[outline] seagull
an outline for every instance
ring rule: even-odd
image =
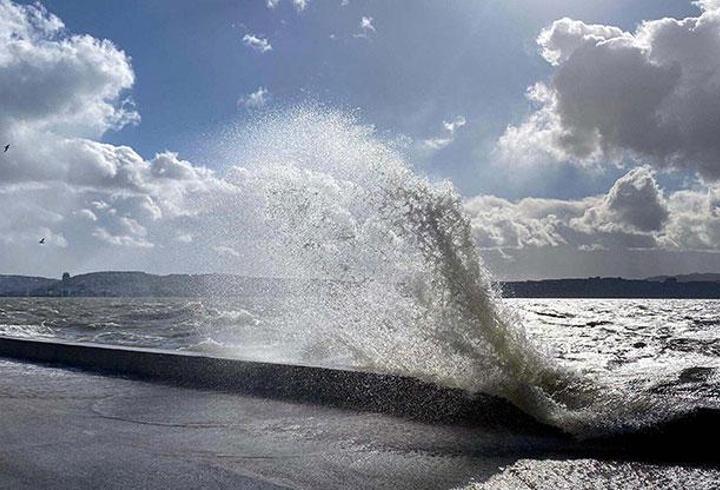
[[[46,239],[44,238],[46,237],[41,238],[38,243],[40,244],[44,244]]]
[[[4,153],[5,153],[9,150],[10,146],[10,144],[6,144],[4,148]]]

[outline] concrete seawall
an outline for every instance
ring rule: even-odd
[[[223,392],[250,395],[245,397],[283,400],[398,416],[413,420],[432,423],[432,427],[466,426],[468,430],[502,434],[522,434],[522,439],[532,436],[534,441],[553,441],[552,446],[573,457],[634,458],[651,461],[687,461],[718,464],[718,454],[697,441],[716,441],[720,436],[720,412],[702,408],[680,418],[639,432],[583,441],[574,440],[555,428],[542,425],[506,401],[486,395],[471,395],[461,390],[447,388],[408,377],[341,369],[334,369],[297,365],[276,364],[214,357],[195,353],[179,353],[148,349],[0,337],[0,357],[98,373],[114,377],[122,377],[204,391],[208,393],[187,392],[187,399],[222,396]],[[161,393],[168,390],[158,387],[156,392]],[[26,381],[32,385],[32,377]]]
[[[51,340],[35,340],[0,337],[0,357],[71,367],[106,374],[201,389],[231,391],[265,397],[314,403],[358,410],[391,414],[429,422],[507,427],[512,426],[522,427],[524,431],[557,432],[540,424],[507,402],[487,395],[471,395],[461,390],[447,388],[413,378],[393,375],[307,366],[267,363],[215,357],[193,353],[180,353],[140,348],[59,342]]]

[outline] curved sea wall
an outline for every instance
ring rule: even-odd
[[[222,390],[250,395],[401,416],[424,422],[485,427],[507,435],[518,434],[556,441],[551,444],[560,453],[577,457],[593,457],[682,462],[718,463],[717,453],[705,449],[698,441],[715,441],[720,435],[720,414],[713,410],[699,410],[645,431],[582,441],[563,435],[558,429],[541,424],[506,401],[489,395],[471,395],[462,390],[443,387],[409,377],[349,370],[297,365],[277,364],[213,357],[194,353],[173,353],[150,349],[0,337],[0,357],[79,369],[86,371],[202,390]]]
[[[540,424],[504,400],[486,395],[471,395],[463,390],[447,388],[408,377],[385,374],[297,365],[267,363],[215,357],[194,353],[180,353],[141,348],[0,337],[0,357],[77,368],[102,374],[131,377],[136,379],[199,389],[233,391],[252,395],[328,405],[365,411],[387,413],[430,422],[495,426],[522,426],[524,430],[556,431]]]

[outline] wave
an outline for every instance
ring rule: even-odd
[[[53,329],[43,324],[0,324],[0,335],[3,336],[23,338],[52,337],[55,335]]]
[[[433,182],[415,173],[407,162],[402,143],[382,140],[373,128],[360,124],[354,115],[314,105],[302,105],[282,112],[266,114],[250,126],[237,131],[226,141],[230,153],[236,147],[242,164],[228,170],[226,178],[244,191],[238,203],[229,203],[221,236],[225,242],[260,243],[267,257],[262,262],[265,275],[327,280],[310,286],[313,294],[284,297],[279,320],[291,340],[301,346],[306,361],[345,356],[378,371],[412,376],[448,387],[501,396],[539,420],[580,436],[620,432],[655,424],[693,407],[670,405],[661,397],[626,390],[621,386],[609,386],[557,365],[542,347],[530,342],[517,316],[502,300],[477,251],[470,222],[463,210],[462,199],[449,182]]]

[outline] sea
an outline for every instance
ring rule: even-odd
[[[591,429],[596,432],[626,429],[620,416],[626,410],[620,400],[652,406],[652,410],[635,413],[632,423],[641,426],[699,408],[720,408],[720,300],[631,299],[503,299],[507,313],[523,327],[526,344],[542,354],[545,363],[619,396],[616,407],[605,392],[602,405],[594,409],[603,412],[604,427],[600,421]],[[329,330],[323,330],[324,338],[313,336],[318,332],[311,326],[288,321],[287,301],[255,295],[229,298],[0,298],[0,335],[18,337],[196,352],[218,357],[377,371],[427,378],[448,386],[503,393],[491,384],[467,386],[466,373],[458,371],[463,363],[418,367],[413,362],[375,359],[371,355],[382,351],[369,344],[380,340],[363,332],[344,332],[333,339]],[[591,412],[550,421],[573,430],[583,427],[575,418],[593,418],[591,405],[583,409]],[[411,344],[405,348],[397,343],[394,348],[395,356],[433,356],[432,352],[418,353]],[[348,338],[364,345],[363,349],[348,348]],[[299,304],[313,304],[306,296]],[[607,419],[616,409],[619,417]]]

